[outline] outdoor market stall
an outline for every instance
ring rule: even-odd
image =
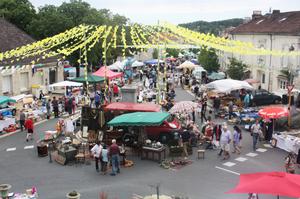
[[[296,154],[300,153],[299,152],[300,146],[300,131],[298,130],[289,131],[283,132],[275,132],[275,124],[276,124],[275,120],[283,117],[287,117],[290,115],[289,114],[288,110],[284,107],[268,107],[261,109],[258,113],[262,118],[267,119],[272,119],[273,121],[273,129],[272,146],[280,148],[289,152],[293,152]]]
[[[13,99],[6,96],[0,96],[0,107],[2,107],[2,109],[0,109],[0,132],[4,131],[7,132],[15,131],[16,129],[16,121],[14,117],[13,117],[15,114],[15,109],[10,108],[9,103],[16,103],[16,100]]]
[[[158,126],[162,124],[164,120],[166,120],[170,115],[169,113],[165,112],[137,112],[133,113],[130,113],[121,115],[116,117],[110,121],[108,122],[108,126],[133,127],[141,127],[140,130],[138,137],[138,142],[141,147],[141,158],[144,159],[154,159],[156,153],[158,156],[158,161],[162,161],[162,156],[163,154],[165,159],[166,157],[166,147],[158,142],[156,143],[151,143],[151,141],[147,140],[147,137],[145,133],[144,127],[149,126]],[[152,157],[149,157],[150,152],[152,155]]]

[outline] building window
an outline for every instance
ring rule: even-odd
[[[261,81],[264,85],[265,81],[265,74],[262,74],[262,79]]]
[[[287,89],[288,83],[288,81],[286,80],[279,79],[279,88],[281,89],[285,89],[283,90]]]

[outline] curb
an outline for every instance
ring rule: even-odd
[[[0,136],[0,139],[10,136],[11,136],[17,133],[21,132],[21,130],[19,129],[13,132],[10,132]],[[34,126],[36,126],[45,122],[49,120],[46,119],[41,121],[40,121],[34,124]]]

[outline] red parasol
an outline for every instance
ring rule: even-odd
[[[226,193],[250,193],[267,194],[274,195],[278,197],[281,196],[285,196],[299,198],[300,196],[300,175],[295,174],[291,174],[283,172],[264,172],[260,173],[241,174],[239,184],[233,189]]]
[[[265,107],[267,108],[260,109],[258,113],[262,118],[267,119],[276,119],[284,117],[287,117],[289,114],[288,110],[286,108],[282,107]]]

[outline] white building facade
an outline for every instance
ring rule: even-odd
[[[300,11],[294,12],[280,13],[280,10],[274,10],[272,14],[268,14],[263,16],[258,12],[253,13],[252,20],[239,26],[230,32],[229,37],[232,39],[247,42],[251,42],[255,47],[270,50],[276,50],[288,52],[289,51],[300,51]],[[260,56],[248,55],[235,55],[228,53],[226,53],[220,56],[220,62],[222,67],[226,68],[229,62],[227,57],[234,57],[242,61],[250,67],[250,78],[252,78],[260,81],[261,88],[274,92],[279,92],[283,93],[286,92],[288,83],[287,78],[282,74],[281,70],[289,70],[295,75],[294,84],[297,89],[300,89],[300,80],[299,76],[300,70],[300,56],[280,56],[264,55]]]

